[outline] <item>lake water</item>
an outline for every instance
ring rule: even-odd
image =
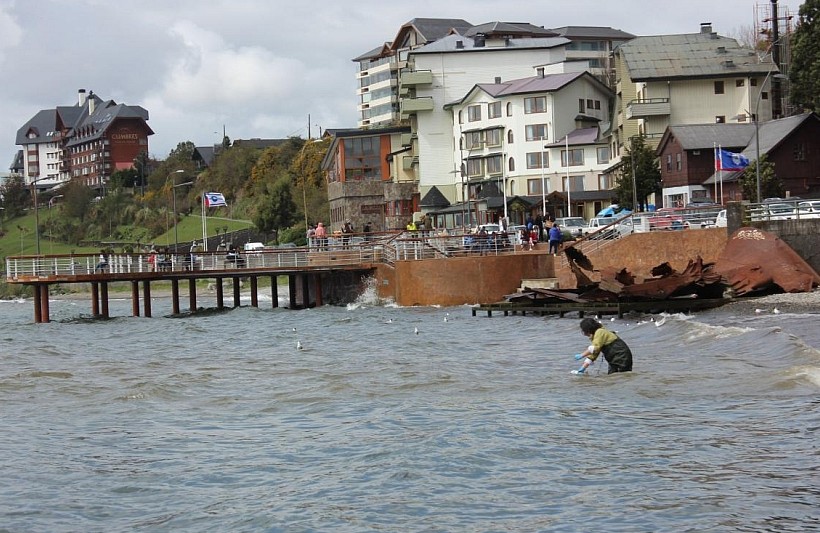
[[[260,310],[248,307],[181,318],[158,316],[170,312],[170,300],[154,299],[152,319],[130,317],[130,300],[111,301],[111,321],[76,318],[91,311],[89,301],[51,301],[52,324],[34,324],[32,302],[0,302],[0,405],[3,429],[0,433],[0,532],[148,531],[427,532],[639,531],[804,531],[820,529],[820,415],[820,314],[749,313],[720,309],[695,315],[629,317],[604,324],[620,333],[635,352],[635,373],[607,376],[604,363],[596,363],[590,376],[572,376],[573,355],[587,345],[575,318],[471,317],[470,308],[400,308],[366,297],[354,305],[297,311],[274,309],[260,296]]]

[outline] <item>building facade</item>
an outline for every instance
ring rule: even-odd
[[[73,179],[93,188],[103,190],[113,172],[134,167],[134,161],[140,153],[148,151],[148,137],[154,133],[148,126],[148,113],[143,107],[118,104],[112,100],[104,101],[92,93],[81,89],[78,93],[77,104],[40,111],[17,131],[17,144],[21,145],[24,159],[23,176],[27,185],[33,185],[40,189],[49,189]]]

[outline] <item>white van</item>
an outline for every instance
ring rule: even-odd
[[[264,244],[260,242],[249,242],[244,245],[244,252],[258,252],[264,250]]]

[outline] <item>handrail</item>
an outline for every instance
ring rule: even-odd
[[[252,269],[286,269],[308,267],[350,266],[376,264],[393,264],[397,261],[426,259],[446,257],[513,254],[522,251],[509,240],[505,241],[494,235],[481,236],[477,234],[453,235],[419,231],[415,232],[402,232],[357,242],[328,239],[326,244],[292,248],[230,252],[157,253],[153,252],[102,254],[106,260],[101,261],[101,254],[28,255],[6,257],[6,277],[11,281],[45,278],[77,277],[92,279],[111,279],[133,274],[155,274],[159,276],[172,273],[219,271],[227,275]]]

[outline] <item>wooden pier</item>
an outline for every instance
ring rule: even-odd
[[[258,307],[259,278],[270,278],[272,307],[278,307],[278,276],[288,277],[289,309],[300,309],[323,305],[326,293],[337,285],[349,285],[352,278],[361,278],[372,272],[375,263],[380,262],[379,249],[371,246],[329,250],[302,248],[268,250],[242,254],[239,262],[235,257],[227,258],[224,252],[185,254],[112,254],[102,258],[97,254],[89,255],[20,256],[7,258],[7,283],[30,285],[34,291],[34,320],[38,323],[50,321],[49,298],[50,285],[59,284],[90,284],[91,313],[93,317],[109,318],[109,284],[129,282],[133,316],[151,317],[153,313],[151,291],[154,282],[170,282],[172,315],[181,315],[180,284],[187,283],[188,313],[197,311],[197,280],[213,280],[217,309],[224,309],[227,303],[223,283],[227,281],[232,293],[232,307],[240,307],[241,279],[249,279],[251,306]]]
[[[634,302],[578,302],[552,303],[540,305],[525,304],[512,302],[503,302],[479,305],[472,308],[472,316],[476,316],[480,312],[486,312],[486,317],[492,317],[494,312],[501,313],[505,316],[514,315],[558,315],[563,318],[567,313],[573,313],[582,318],[587,314],[606,315],[617,315],[620,319],[627,313],[631,312],[648,313],[673,312],[690,312],[718,307],[728,303],[730,299],[695,299],[687,298]]]

